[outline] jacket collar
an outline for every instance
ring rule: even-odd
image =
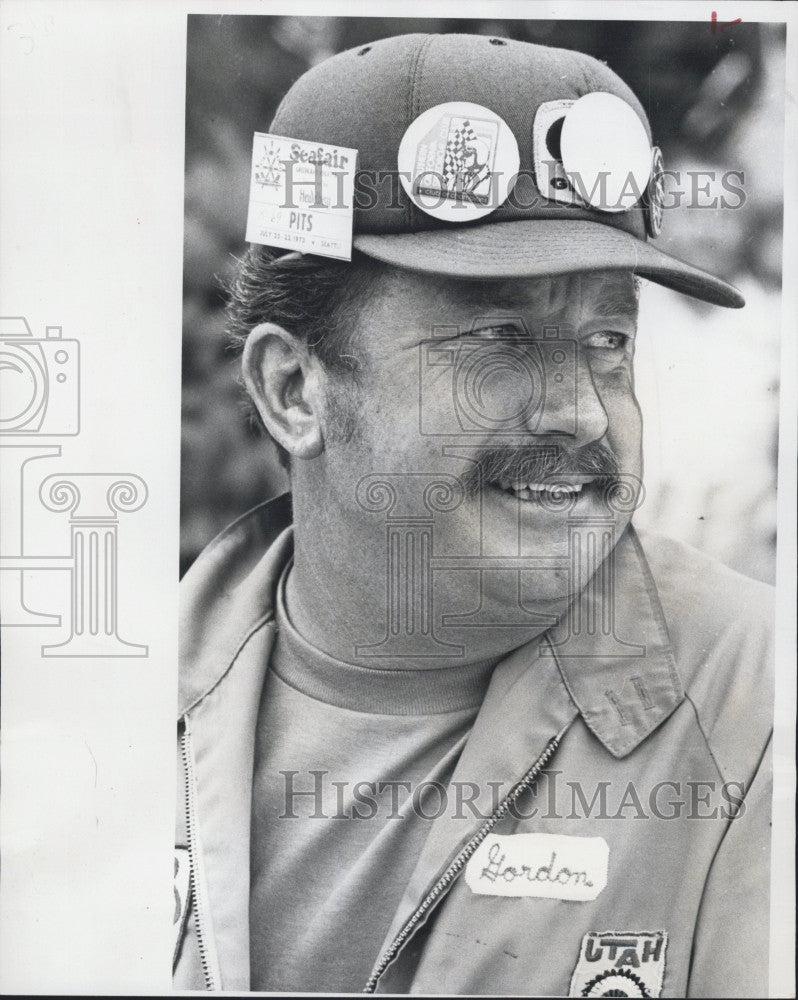
[[[292,516],[290,495],[286,493],[253,509],[232,523],[205,548],[181,582],[180,621],[179,714],[180,718],[218,684],[254,631],[273,615],[277,581],[292,548],[289,530]]]
[[[613,550],[570,607],[568,614],[547,635],[549,642],[540,645],[540,656],[554,656],[570,695],[588,727],[615,758],[627,756],[670,715],[685,697],[677,670],[664,615],[653,577],[636,533],[630,524]]]
[[[593,577],[559,623],[547,633],[548,641],[535,644],[539,656],[553,656],[569,693],[588,727],[614,757],[625,757],[667,718],[684,698],[657,589],[636,533],[630,524],[607,559],[602,570]],[[257,507],[233,523],[207,547],[184,579],[181,606],[181,661],[179,703],[181,716],[218,684],[252,634],[272,616],[277,580],[290,554],[291,495],[286,494]]]

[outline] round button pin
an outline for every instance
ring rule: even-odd
[[[492,212],[506,200],[517,177],[520,163],[518,144],[508,125],[490,109],[468,102],[448,102],[428,109],[409,125],[401,141],[398,154],[398,169],[403,188],[417,207],[433,217],[452,222],[471,222]]]
[[[644,125],[632,107],[619,97],[605,92],[594,92],[581,97],[567,112],[564,119],[560,141],[563,165],[574,188],[583,200],[596,209],[608,212],[628,211],[638,203],[646,191],[652,167],[652,152]]]
[[[664,213],[665,183],[664,162],[660,148],[655,146],[652,151],[652,169],[645,200],[647,208],[646,217],[646,226],[649,237],[657,237],[661,231]]]

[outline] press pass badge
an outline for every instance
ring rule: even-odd
[[[358,150],[258,132],[254,133],[246,240],[250,242],[351,261],[352,248],[354,180]]]
[[[517,140],[503,119],[486,107],[468,102],[448,102],[429,109],[416,118],[406,130],[398,151],[399,176],[404,189],[416,206],[431,216],[451,222],[471,222],[492,212],[506,200],[517,178],[520,162]]]

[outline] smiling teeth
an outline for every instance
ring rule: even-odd
[[[554,496],[561,495],[571,495],[580,493],[584,484],[548,484],[530,483],[528,484],[512,484],[508,488],[518,496],[524,496],[525,494],[542,493],[547,493]]]

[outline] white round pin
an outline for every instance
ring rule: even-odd
[[[652,167],[652,151],[644,125],[632,107],[619,97],[605,92],[593,92],[578,99],[565,115],[560,142],[563,165],[573,186],[582,199],[596,209],[608,212],[628,211],[638,203],[646,191]]]
[[[398,154],[399,176],[404,189],[417,207],[433,217],[452,222],[471,222],[492,212],[506,200],[517,177],[520,163],[518,144],[508,125],[496,114],[483,106],[467,102],[447,102],[426,110],[409,125],[401,141]]]
[[[646,221],[647,232],[652,238],[658,236],[662,228],[664,210],[665,188],[665,169],[661,150],[655,146],[652,151],[652,168],[645,201],[647,206]]]

